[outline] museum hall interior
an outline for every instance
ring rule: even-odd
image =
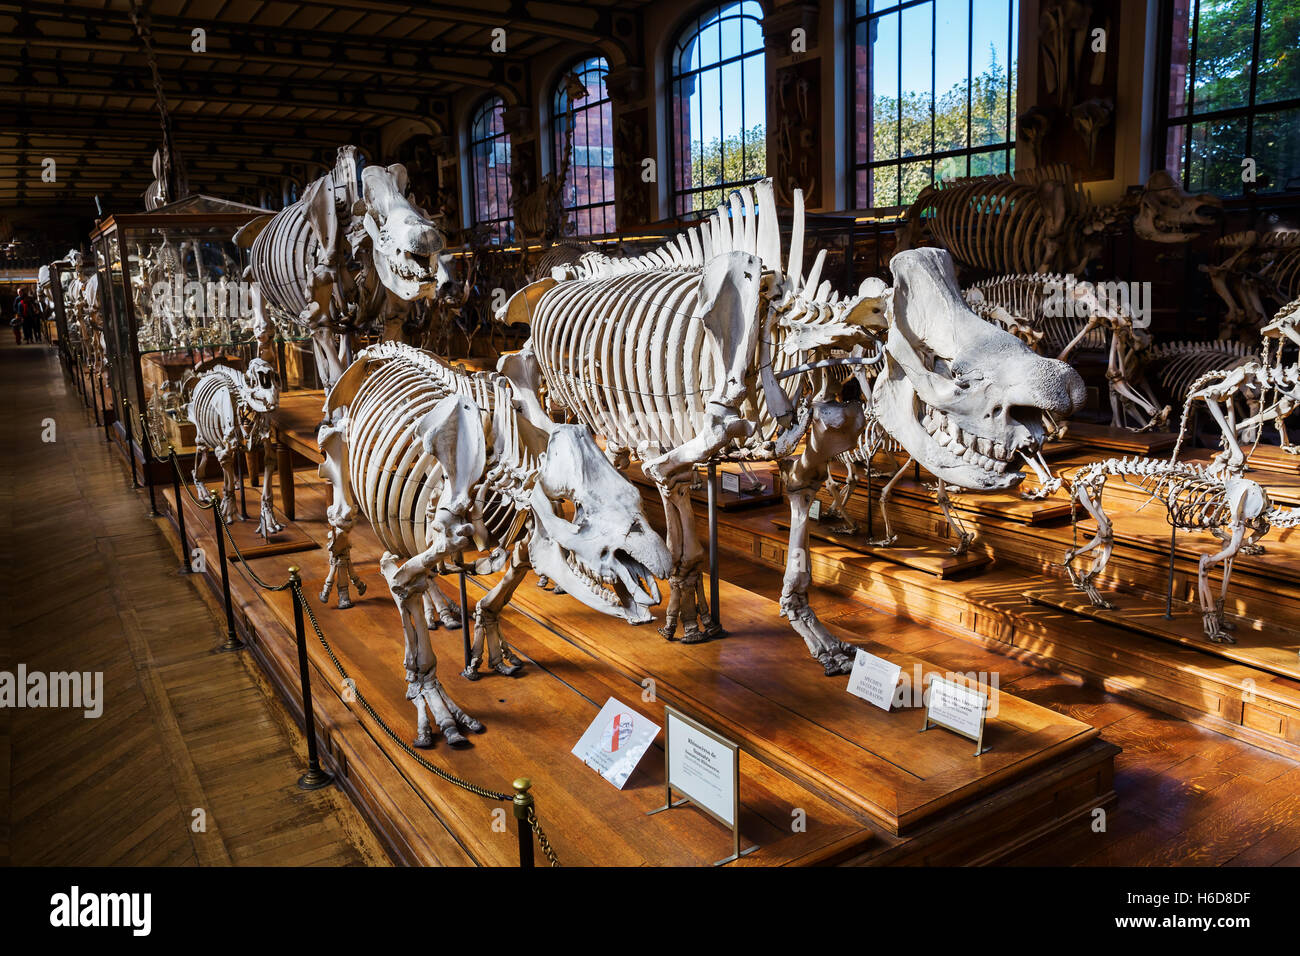
[[[0,862],[54,878],[50,926],[108,926],[113,869],[77,881],[64,868],[215,866],[240,893],[232,867],[353,867],[362,875],[397,866],[698,868],[915,867],[975,892],[972,867],[1280,867],[1300,865],[1300,418],[1300,164],[1300,0],[0,0],[0,282],[5,640],[0,659]],[[1250,925],[1249,899],[1191,900],[1117,883],[1093,918],[1191,919],[1177,927]],[[1065,912],[1075,891],[1025,876],[1024,891]]]

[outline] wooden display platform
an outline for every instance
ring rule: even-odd
[[[319,389],[292,390],[282,394],[279,408],[270,416],[274,439],[311,461],[318,463],[324,460],[316,441],[317,429],[323,418],[324,391]]]
[[[1110,610],[1093,605],[1083,593],[1069,585],[1058,585],[1051,587],[1026,590],[1025,597],[1029,600],[1140,633],[1179,643],[1222,658],[1300,681],[1300,632],[1256,619],[1227,614],[1228,623],[1235,624],[1233,645],[1212,643],[1204,635],[1200,605],[1174,601],[1171,618],[1165,619],[1163,603],[1156,603],[1146,596],[1107,594],[1107,599],[1118,606]]]
[[[1076,441],[1100,453],[1094,458],[1137,455],[1144,456],[1156,456],[1173,448],[1177,435],[1170,432],[1152,432],[1136,433],[1125,429],[1090,423],[1070,421],[1066,435],[1067,439]]]
[[[458,677],[461,632],[434,631],[442,679],[457,701],[489,727],[470,750],[452,751],[442,743],[422,755],[439,767],[488,787],[506,790],[514,776],[529,775],[548,836],[565,865],[706,865],[724,854],[728,836],[716,823],[689,808],[647,817],[663,797],[663,751],[653,748],[622,792],[612,787],[568,752],[608,696],[614,696],[659,721],[664,701],[680,707],[741,744],[741,834],[761,848],[732,866],[990,862],[1050,841],[1063,826],[1087,820],[1095,807],[1113,805],[1113,748],[1089,725],[1003,693],[987,739],[993,750],[976,759],[970,741],[938,730],[921,737],[918,709],[886,713],[844,692],[847,678],[827,679],[767,598],[724,585],[724,609],[735,636],[702,645],[669,644],[650,627],[634,628],[539,589],[528,579],[503,617],[503,635],[529,662],[524,676],[512,680],[490,673],[474,684]],[[356,701],[350,701],[320,643],[309,633],[308,647],[323,758],[403,862],[515,866],[515,832],[493,830],[490,803],[435,778],[388,738]],[[400,625],[375,566],[382,548],[361,522],[353,533],[355,563],[370,589],[348,612],[320,607],[317,593],[328,563],[323,548],[296,554],[309,600],[338,658],[380,717],[404,739],[413,732],[414,710],[404,698]],[[258,590],[238,573],[231,575],[238,626],[296,714],[298,689],[290,597]],[[324,540],[326,490],[313,472],[298,472],[299,525],[318,542]],[[209,551],[214,528],[185,499],[188,531]],[[276,584],[285,577],[285,557],[250,559],[255,572]],[[889,646],[887,636],[863,645],[910,668],[927,663]],[[792,809],[807,813],[807,831],[791,833]],[[642,700],[642,679],[655,680],[655,700]],[[470,583],[475,600],[486,581]],[[209,584],[220,581],[209,564]]]
[[[1046,567],[1068,546],[1070,528],[1006,525],[991,521],[981,524],[982,546],[993,551],[996,562],[975,575],[947,579],[830,543],[813,542],[808,553],[813,582],[873,606],[1047,669],[1074,676],[1154,708],[1289,757],[1300,759],[1300,684],[1261,654],[1248,663],[1215,654],[1204,641],[1175,642],[1026,600],[1026,589],[1058,586],[1060,570]],[[762,511],[719,516],[719,539],[722,555],[734,554],[776,570],[785,568],[787,536],[773,525],[774,508]],[[1266,556],[1244,559],[1234,574],[1230,599],[1250,607],[1269,607],[1284,625],[1298,619],[1279,608],[1280,586],[1278,580],[1253,578],[1243,565],[1271,566],[1292,575],[1299,561]],[[1110,566],[1127,583],[1138,575],[1162,588],[1167,580],[1167,563],[1133,551],[1120,542]],[[1194,598],[1196,549],[1183,550],[1194,541],[1180,535],[1176,598],[1184,602]],[[1141,607],[1163,613],[1163,596],[1120,592],[1126,611]],[[1288,555],[1296,543],[1277,546]],[[1282,643],[1275,663],[1289,651]],[[1032,569],[1017,562],[1041,561]],[[1199,616],[1190,619],[1199,634]]]
[[[814,539],[828,542],[859,553],[886,559],[944,579],[973,572],[983,568],[991,562],[991,558],[982,552],[970,551],[962,555],[954,555],[950,548],[939,542],[929,541],[911,534],[899,534],[896,544],[886,547],[872,544],[873,535],[864,531],[852,534],[830,530],[821,521],[809,521],[809,534]],[[778,528],[788,532],[791,523],[787,517],[775,517],[772,523]]]
[[[230,537],[238,548],[237,554],[226,541],[227,560],[237,564],[240,554],[250,562],[267,557],[291,554],[317,548],[318,544],[293,521],[289,519],[278,508],[274,510],[275,516],[285,528],[268,539],[257,534],[259,492],[254,492],[248,503],[250,515],[242,521],[236,520],[228,525]],[[213,520],[209,510],[196,510],[191,503],[186,515],[187,534],[194,535],[189,523],[194,519],[211,527]],[[160,510],[166,510],[173,514],[175,509],[173,488],[168,485],[156,488]],[[216,560],[215,539],[212,549],[204,551],[206,559]]]

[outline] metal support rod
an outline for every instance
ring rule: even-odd
[[[1171,531],[1169,565],[1168,584],[1164,617],[1167,621],[1172,618],[1172,600],[1175,576],[1175,555],[1177,526],[1171,522]]]
[[[212,507],[214,518],[214,528],[217,540],[218,555],[227,628],[227,639],[220,649],[224,651],[232,651],[242,649],[243,645],[237,636],[235,631],[232,602],[229,581],[229,571],[226,556],[224,518],[219,497],[214,497]]]
[[[93,381],[85,383],[91,389],[92,403],[95,423],[97,426],[101,425],[101,419],[99,407],[99,391],[94,385]]]
[[[865,464],[866,472],[866,503],[867,507],[866,526],[867,536],[870,540],[873,533],[873,462],[870,456]],[[844,506],[846,513],[848,506],[847,499]],[[848,477],[846,473],[846,482]]]
[[[249,477],[245,474],[247,462],[244,453],[237,448],[234,453],[236,472],[236,479],[239,487],[240,499],[240,512],[242,517],[247,519],[248,515],[246,504],[246,485]]]
[[[534,843],[529,816],[535,805],[534,799],[530,792],[531,782],[529,778],[522,777],[515,780],[512,785],[516,792],[513,801],[513,808],[517,823],[520,868],[534,868]]]
[[[459,590],[461,622],[464,657],[464,667],[468,672],[471,662],[471,645],[468,608],[466,585],[466,574],[463,568],[459,571]],[[436,587],[436,582],[429,585]]]
[[[713,623],[716,627],[721,628],[719,591],[717,531],[717,484],[716,463],[710,459],[707,465],[708,539],[710,587],[709,592],[710,610]]]
[[[99,394],[100,402],[103,412],[103,426],[105,433],[105,440],[108,444],[112,442],[111,430],[112,426],[108,419],[107,413],[108,409],[106,400],[103,394],[103,381],[102,374],[97,373],[95,377],[96,389]]]
[[[289,568],[294,611],[294,618],[304,718],[304,732],[306,737],[308,754],[308,770],[298,779],[298,787],[303,790],[316,790],[333,783],[333,777],[321,768],[319,762],[310,683],[310,675],[304,623],[304,610],[301,603],[307,599],[302,595],[300,569],[297,565]]]
[[[185,511],[182,496],[182,490],[179,468],[176,459],[174,447],[169,447],[169,457],[172,467],[172,476],[173,490],[179,537],[183,558],[183,573],[192,573],[191,556],[185,529]]]

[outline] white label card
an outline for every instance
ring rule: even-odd
[[[735,826],[736,789],[736,752],[734,748],[701,731],[669,710],[666,714],[668,745],[667,759],[668,784],[714,814],[728,826]]]
[[[950,729],[973,738],[979,738],[988,703],[988,695],[964,685],[936,676],[932,679],[926,695],[927,717]]]
[[[571,752],[619,789],[623,788],[631,774],[659,732],[660,727],[611,696]]]
[[[865,700],[887,711],[891,709],[902,672],[900,666],[858,649],[848,684],[848,692]]]
[[[814,500],[809,507],[808,514],[809,519],[814,520],[819,520],[821,512],[821,500]]]
[[[721,475],[721,491],[740,494],[740,477],[737,473],[723,472]]]

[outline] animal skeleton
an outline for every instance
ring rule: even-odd
[[[464,373],[425,351],[386,341],[362,351],[328,396],[326,412],[347,409],[347,416],[320,429],[319,442],[325,457],[320,473],[334,488],[328,516],[331,527],[331,566],[322,601],[337,582],[340,608],[348,606],[347,580],[351,573],[347,536],[358,512],[367,517],[385,549],[380,567],[402,617],[408,697],[417,708],[417,746],[432,746],[431,716],[453,747],[467,744],[461,729],[481,731],[483,726],[458,708],[437,679],[429,629],[460,622],[430,575],[464,564],[465,551],[491,551],[472,568],[486,574],[505,568],[504,577],[476,606],[472,659],[464,675],[474,680],[486,651],[489,667],[512,676],[522,667],[501,638],[498,615],[530,567],[546,575],[592,609],[637,623],[652,619],[647,608],[660,600],[655,576],[668,572],[668,554],[646,519],[636,489],[608,463],[585,426],[552,423],[509,376],[527,378],[529,371],[509,355],[502,360],[504,373]]]
[[[1063,164],[1004,174],[944,180],[924,188],[905,215],[906,223],[898,234],[898,250],[918,247],[927,232],[963,266],[997,274],[1063,271],[1079,274],[1100,254],[1102,233],[1122,222],[1130,222],[1139,238],[1164,243],[1181,243],[1193,237],[1188,228],[1213,224],[1214,218],[1207,211],[1221,208],[1221,199],[1209,194],[1191,196],[1165,171],[1153,173],[1140,195],[1128,194],[1112,205],[1096,207],[1086,193],[1076,172]]]
[[[1135,327],[1129,306],[1127,286],[1113,286],[1110,294],[1098,295],[1099,286],[1074,281],[1073,277],[1059,274],[1023,274],[983,280],[965,292],[967,304],[985,320],[999,324],[1034,348],[1066,362],[1077,348],[1108,352],[1107,378],[1113,426],[1148,432],[1166,423],[1171,408],[1161,405],[1144,377],[1142,357],[1152,341],[1148,331]]]
[[[1218,262],[1201,266],[1227,310],[1220,329],[1220,337],[1231,338],[1243,330],[1257,328],[1269,321],[1265,298],[1280,305],[1300,295],[1300,229],[1277,227],[1263,232],[1252,230],[1232,233],[1214,241]]]
[[[245,519],[233,503],[237,484],[237,456],[262,446],[264,467],[257,534],[268,538],[284,528],[275,518],[272,479],[275,459],[271,452],[270,416],[279,406],[279,379],[273,368],[260,358],[253,358],[244,372],[222,364],[208,366],[193,380],[185,413],[196,429],[196,452],[193,477],[199,499],[207,502],[210,496],[200,477],[208,452],[214,454],[223,471],[222,506],[226,522]]]
[[[808,604],[807,510],[826,476],[828,460],[853,447],[869,413],[920,463],[944,482],[971,489],[1010,488],[1022,478],[1009,465],[1021,450],[1035,455],[1044,435],[1043,414],[1071,414],[1083,399],[1083,384],[1067,365],[1037,356],[1014,337],[982,322],[963,305],[946,251],[914,250],[894,257],[892,307],[879,280],[867,280],[854,296],[842,298],[820,279],[826,251],[821,251],[806,278],[803,267],[803,196],[796,190],[789,260],[783,262],[771,182],[736,192],[709,219],[648,255],[616,261],[594,254],[519,291],[505,306],[506,317],[530,321],[533,334],[520,359],[537,362],[550,397],[607,439],[607,452],[621,463],[636,455],[663,498],[673,563],[664,636],[672,639],[680,620],[687,644],[719,633],[704,598],[700,569],[703,558],[687,488],[696,467],[710,460],[779,460],[791,502],[791,536],[780,608],[829,675],[850,670],[856,652],[827,631]],[[829,365],[883,363],[868,401],[815,401],[807,388],[792,398],[780,383]],[[875,358],[833,356],[874,341],[885,343]],[[956,432],[936,439],[938,412],[943,412]],[[790,459],[802,438],[803,452]]]
[[[252,280],[251,298],[256,335],[272,324],[265,307],[310,333],[320,378],[328,389],[342,373],[350,347],[347,337],[352,332],[377,333],[384,330],[393,339],[415,303],[431,299],[447,278],[439,254],[444,246],[443,237],[426,214],[406,198],[407,176],[403,166],[367,166],[358,179],[355,147],[341,147],[334,170],[307,186],[301,199],[276,214],[256,218],[236,234],[236,243],[251,248],[246,277]]]
[[[1300,406],[1300,361],[1283,365],[1283,355],[1287,341],[1300,346],[1300,298],[1283,308],[1263,331],[1264,349],[1260,361],[1247,361],[1230,369],[1219,369],[1206,373],[1194,383],[1187,393],[1179,435],[1172,456],[1177,458],[1186,434],[1193,402],[1202,401],[1220,429],[1223,450],[1216,456],[1215,468],[1238,474],[1246,467],[1247,455],[1242,449],[1241,441],[1257,440],[1258,433],[1265,422],[1271,420],[1279,432],[1282,449],[1291,454],[1300,453],[1300,448],[1291,444],[1284,420]],[[1250,413],[1242,420],[1237,420],[1235,399],[1246,398]],[[1278,342],[1276,356],[1271,358],[1271,344],[1275,338]]]
[[[1094,606],[1113,608],[1096,588],[1096,579],[1104,571],[1113,550],[1113,524],[1102,508],[1102,496],[1107,479],[1112,476],[1141,489],[1166,506],[1169,523],[1179,530],[1209,531],[1222,540],[1219,551],[1201,554],[1198,564],[1198,592],[1206,637],[1213,643],[1235,643],[1222,611],[1235,558],[1239,553],[1256,554],[1264,552],[1259,540],[1273,527],[1290,528],[1300,526],[1300,509],[1281,509],[1273,507],[1265,490],[1255,482],[1237,475],[1216,475],[1199,465],[1136,457],[1123,459],[1115,458],[1089,464],[1076,473],[1071,486],[1072,504],[1081,505],[1096,522],[1098,530],[1089,543],[1067,550],[1063,563],[1074,587],[1086,593]],[[1217,600],[1208,582],[1211,569],[1222,562],[1224,571]],[[1073,560],[1096,550],[1091,567],[1085,573],[1074,570]]]

